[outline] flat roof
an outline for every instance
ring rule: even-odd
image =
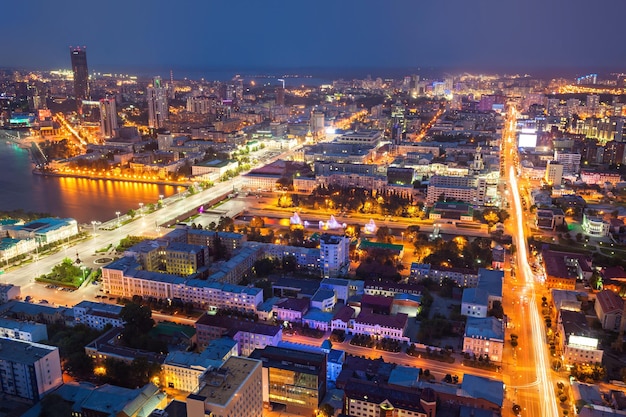
[[[502,408],[504,397],[504,385],[502,381],[474,375],[470,374],[464,374],[461,388],[473,398],[484,399]]]
[[[0,360],[24,364],[32,364],[54,351],[59,349],[57,347],[49,346],[41,344],[5,338],[0,338]]]
[[[273,336],[277,334],[281,331],[281,326],[273,325],[241,319],[234,317],[211,315],[205,314],[196,321],[196,325],[202,325],[221,328],[232,331],[244,331],[249,333],[260,334],[269,336]]]
[[[261,366],[261,361],[248,358],[231,356],[219,369],[206,373],[202,380],[205,384],[196,394],[192,394],[195,398],[199,397],[204,399],[205,403],[209,405],[214,404],[223,407],[227,405],[235,394],[257,368]]]

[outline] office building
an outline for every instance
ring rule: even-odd
[[[326,353],[305,352],[292,349],[269,346],[264,349],[258,349],[253,352],[250,357],[262,361],[263,369],[262,399],[264,404],[277,403],[285,405],[287,413],[299,413],[303,415],[310,415],[318,408],[326,393],[326,379],[327,375],[326,366]]]
[[[167,90],[165,86],[163,86],[162,81],[160,77],[155,77],[153,81],[152,85],[148,86],[146,92],[147,96],[148,114],[148,124],[150,128],[155,129],[164,127],[164,122],[169,119],[169,111],[167,95]]]
[[[72,71],[73,71],[74,85],[74,96],[77,102],[77,105],[80,107],[82,100],[86,100],[90,98],[89,92],[87,59],[86,54],[86,47],[70,47]]]
[[[32,401],[39,401],[43,396],[63,384],[59,352],[58,348],[36,343],[0,338],[0,392]]]
[[[116,103],[115,98],[106,98],[100,100],[100,121],[101,135],[106,138],[112,138],[117,136],[118,125],[116,107]]]
[[[186,399],[188,417],[195,417],[216,416],[259,417],[263,416],[262,378],[262,366],[260,361],[253,359],[233,356],[228,359],[221,368],[206,373],[202,379],[200,388],[197,393],[191,394]]]
[[[325,114],[320,111],[312,111],[310,119],[310,131],[314,138],[318,139],[325,136]]]
[[[348,237],[336,235],[325,234],[320,237],[320,261],[322,268],[322,278],[335,278],[347,274],[350,263],[349,254],[350,239]]]

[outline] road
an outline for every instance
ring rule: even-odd
[[[516,258],[516,277],[519,281],[508,284],[516,284],[518,299],[505,300],[505,311],[509,314],[509,305],[514,318],[513,323],[520,338],[520,348],[515,353],[520,355],[511,359],[512,369],[506,371],[512,379],[511,385],[516,401],[522,408],[522,415],[553,417],[559,417],[559,412],[555,391],[555,386],[550,369],[550,359],[547,353],[544,324],[539,313],[537,300],[535,294],[535,286],[540,284],[536,282],[534,275],[529,265],[526,235],[526,221],[522,206],[516,168],[517,145],[515,139],[515,109],[511,106],[508,113],[503,140],[503,152],[510,193],[514,234],[514,242],[517,249]]]
[[[87,266],[93,266],[96,259],[106,257],[103,255],[97,256],[94,251],[111,245],[116,246],[121,239],[129,235],[142,236],[149,230],[154,236],[162,233],[163,229],[158,226],[195,209],[206,202],[229,193],[241,187],[242,180],[237,177],[228,181],[220,183],[208,189],[169,204],[151,213],[144,213],[138,212],[136,219],[129,223],[123,224],[112,230],[97,230],[96,236],[87,240],[53,254],[43,257],[36,261],[21,267],[10,269],[0,276],[0,280],[4,283],[10,283],[21,287],[22,297],[28,295],[46,299],[45,294],[50,294],[50,298],[56,293],[60,304],[72,305],[94,292],[95,289],[84,286],[74,292],[63,292],[52,290],[42,292],[42,288],[48,290],[45,286],[34,282],[35,277],[48,272],[66,257],[74,259],[78,256]],[[116,213],[111,213],[112,218]]]
[[[496,372],[478,368],[464,366],[458,356],[453,364],[411,356],[403,352],[395,353],[352,345],[347,340],[342,343],[333,342],[333,348],[345,351],[348,354],[359,356],[364,356],[371,359],[377,359],[381,357],[387,362],[394,363],[405,366],[420,368],[424,370],[428,369],[435,377],[437,381],[442,381],[446,374],[457,375],[460,381],[465,373],[495,379],[501,379],[501,374]],[[283,340],[289,342],[302,344],[319,347],[324,339],[311,338],[300,335],[293,335],[283,334]]]

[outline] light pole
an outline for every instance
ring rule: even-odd
[[[93,227],[93,235],[96,236],[96,226],[101,224],[101,222],[94,220],[92,220],[91,223]]]
[[[140,210],[139,211],[141,216],[143,216],[143,209],[144,203],[140,202],[139,205]]]
[[[164,195],[162,194],[160,194],[159,197],[158,206],[162,207],[164,205],[163,202]]]
[[[120,222],[120,216],[121,212],[120,211],[116,211],[115,213],[117,217],[117,225],[119,228]]]

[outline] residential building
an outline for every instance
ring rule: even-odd
[[[45,324],[30,322],[25,322],[7,318],[0,318],[0,338],[5,338],[30,342],[40,342],[48,339],[47,328]]]
[[[264,349],[257,349],[251,354],[251,358],[260,360],[263,364],[263,383],[262,387],[263,403],[268,405],[272,402],[285,405],[287,413],[299,413],[305,415],[309,415],[318,409],[326,393],[327,385],[326,354],[310,352],[271,346]]]
[[[504,326],[501,320],[494,317],[486,317],[482,318],[474,317],[468,317],[466,324],[463,345],[463,351],[472,353],[478,357],[486,354],[490,361],[495,362],[502,362],[502,357],[504,345]]]
[[[107,98],[109,97],[99,100],[100,114],[100,131],[101,135],[105,138],[113,138],[117,136],[118,124],[115,98]]]
[[[431,206],[443,196],[446,199],[459,201],[475,205],[484,205],[487,200],[487,183],[486,179],[473,176],[467,176],[461,177],[436,175],[431,177],[427,189],[426,204]]]
[[[222,338],[224,336],[229,336],[238,343],[238,355],[247,356],[253,351],[258,348],[263,348],[268,345],[273,346],[277,345],[282,338],[282,330],[281,326],[272,325],[234,317],[205,314],[198,319],[195,324],[197,341],[198,345],[202,348],[208,346],[211,341]]]
[[[163,84],[160,77],[155,77],[152,84],[146,88],[146,97],[148,109],[148,124],[150,128],[155,129],[164,127],[165,121],[169,120],[169,110],[167,96],[167,90]]]
[[[95,302],[84,300],[77,304],[73,308],[75,324],[83,324],[89,327],[99,330],[103,330],[105,326],[110,325],[113,327],[124,327],[124,322],[120,316],[123,307],[119,305]]]
[[[334,278],[347,274],[350,262],[349,253],[350,239],[346,236],[323,234],[320,238],[320,260],[322,267],[322,278]]]
[[[602,324],[602,329],[616,332],[623,331],[620,327],[622,320],[622,316],[624,312],[624,300],[619,295],[612,291],[608,290],[604,290],[596,293],[596,301],[594,305],[594,308],[598,318]]]
[[[0,392],[13,396],[36,402],[51,391],[63,384],[61,364],[58,348],[36,343],[4,338],[0,338]]]
[[[4,304],[11,300],[19,298],[21,293],[21,287],[11,284],[0,284],[0,304]]]
[[[552,186],[560,186],[563,178],[564,166],[558,162],[554,161],[548,161],[546,167],[545,175],[544,179],[546,183]]]
[[[260,361],[252,359],[232,356],[220,368],[206,373],[202,379],[200,389],[195,393],[188,396],[186,400],[188,417],[222,416],[253,417],[260,417],[263,413],[263,394],[260,388],[262,384],[262,366]]]
[[[352,320],[355,316],[355,311],[352,307],[348,306],[343,306],[336,312],[331,321],[331,330],[339,330],[347,332],[352,325]]]
[[[186,277],[206,269],[208,265],[209,251],[205,246],[198,245],[194,245],[186,243],[172,242],[164,249],[165,259],[165,267],[166,273]]]

